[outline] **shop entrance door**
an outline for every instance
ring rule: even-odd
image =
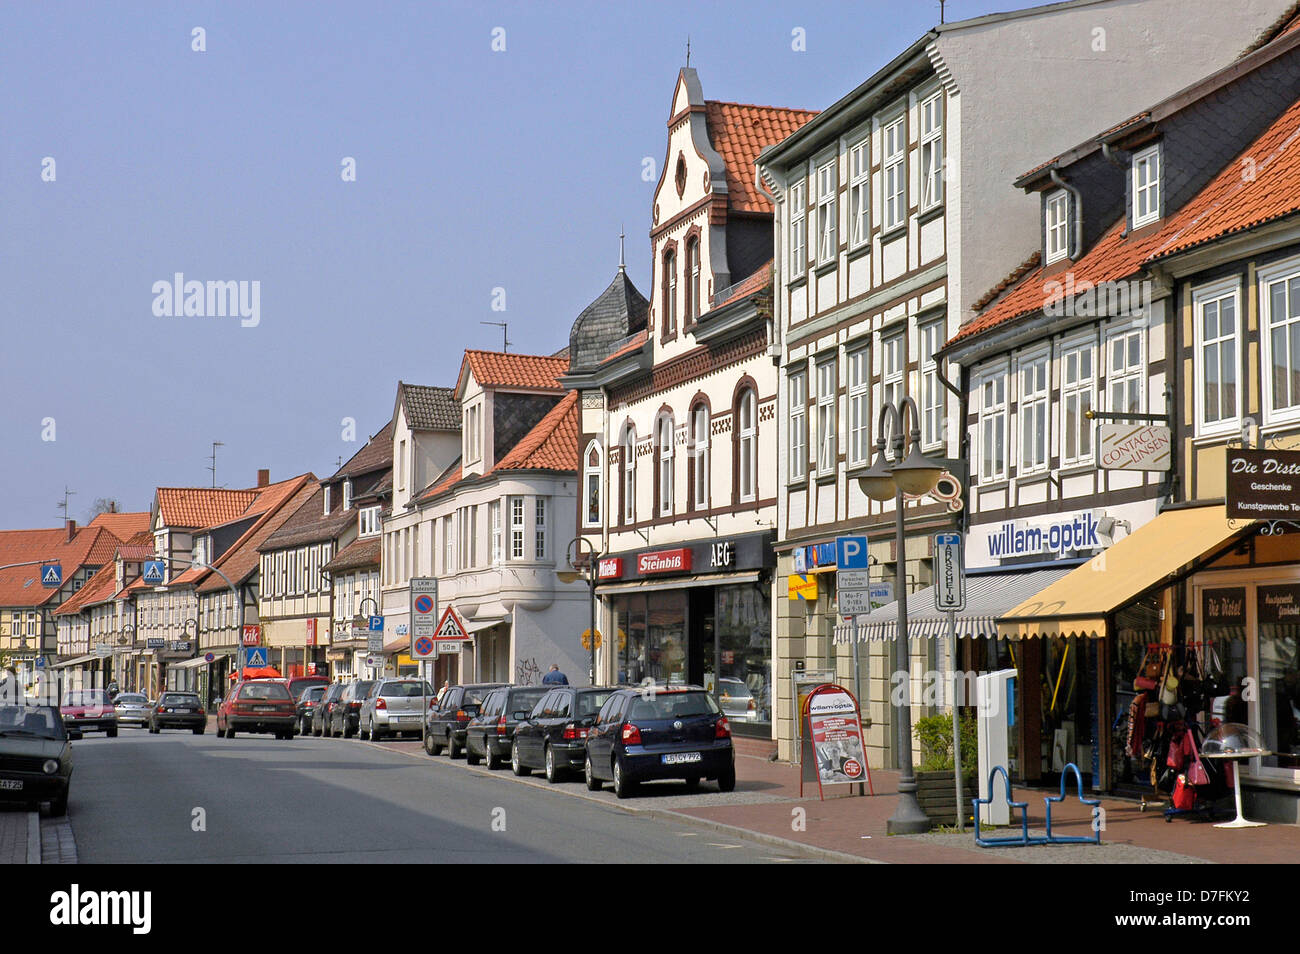
[[[689,602],[688,617],[690,632],[688,643],[688,681],[694,685],[700,685],[712,693],[716,689],[715,590],[711,587],[699,587],[689,591]]]

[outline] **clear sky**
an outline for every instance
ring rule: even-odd
[[[307,470],[324,477],[361,445],[343,440],[343,418],[354,418],[360,442],[388,421],[398,380],[452,386],[464,348],[500,349],[502,330],[479,322],[507,320],[513,351],[550,353],[566,345],[571,320],[608,284],[617,267],[619,225],[626,227],[629,274],[647,293],[650,197],[663,155],[670,98],[688,39],[706,98],[819,109],[840,98],[939,20],[939,0],[860,0],[832,3],[287,3],[6,3],[0,10],[0,350],[1,528],[55,526],[65,485],[75,491],[68,513],[84,521],[93,499],[116,498],[124,509],[145,509],[157,485],[208,485],[210,443],[218,440],[216,483],[248,487],[263,466],[278,480]],[[180,272],[189,280],[260,283],[258,324],[235,317],[157,317],[153,287]],[[948,0],[949,21],[1034,4],[1020,0]],[[492,311],[494,288],[505,289],[505,312]],[[356,181],[342,180],[347,157],[355,159]],[[650,182],[641,178],[645,156],[656,164]]]

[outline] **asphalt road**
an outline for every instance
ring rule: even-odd
[[[115,740],[93,734],[74,744],[74,774],[68,814],[80,863],[404,862],[427,863],[774,863],[810,860],[785,849],[610,806],[516,782],[509,772],[490,775],[468,772],[444,759],[417,758],[356,741],[240,735],[234,740],[176,732],[153,736],[142,730],[122,729]]]

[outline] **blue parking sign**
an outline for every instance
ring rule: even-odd
[[[869,561],[867,549],[867,538],[864,534],[854,536],[841,536],[836,538],[836,563],[837,569],[869,569]]]

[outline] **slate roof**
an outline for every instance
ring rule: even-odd
[[[1182,208],[1166,217],[1160,229],[1140,230],[1136,237],[1123,234],[1127,222],[1122,215],[1091,249],[1069,268],[1076,285],[1120,280],[1134,276],[1151,263],[1177,253],[1300,212],[1300,100],[1296,101]],[[1064,281],[1063,273],[1045,277],[1043,267],[1036,267],[997,301],[962,327],[951,341],[950,345],[1040,311],[1047,305],[1047,281]],[[1241,175],[1242,162],[1247,156],[1255,161],[1254,179]]]
[[[334,573],[364,567],[379,566],[381,550],[382,538],[377,536],[355,540],[322,567],[323,572]]]
[[[621,267],[610,285],[580,313],[571,326],[569,353],[569,371],[591,368],[599,364],[613,347],[631,335],[647,328],[649,302],[634,285]]]
[[[544,416],[492,470],[539,470],[576,471],[578,467],[578,444],[577,407],[578,391],[569,391],[561,401]]]
[[[149,530],[151,523],[151,514],[148,510],[143,512],[120,512],[100,513],[91,520],[88,526],[93,527],[102,527],[108,530],[124,542],[134,534],[142,530]]]
[[[706,124],[711,145],[724,161],[728,191],[728,209],[738,212],[772,214],[773,208],[770,199],[755,186],[755,164],[760,151],[783,140],[817,115],[816,111],[705,100]]]
[[[459,431],[461,427],[461,408],[454,395],[454,388],[417,385],[399,382],[399,388],[408,426],[414,430],[444,430]]]
[[[476,350],[466,350],[463,361],[460,377],[462,381],[466,365],[480,386],[487,388],[560,391],[564,388],[557,379],[568,370],[569,360],[564,357],[543,356]]]

